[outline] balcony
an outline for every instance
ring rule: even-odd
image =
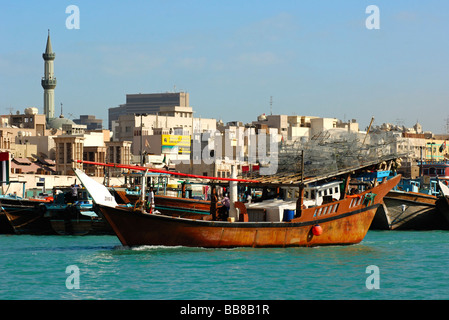
[[[41,84],[44,89],[54,89],[56,86],[57,82],[56,78],[51,79],[47,79],[43,78],[42,77]]]
[[[44,60],[48,61],[49,60],[54,60],[55,58],[55,53],[43,53],[43,55],[42,55]]]

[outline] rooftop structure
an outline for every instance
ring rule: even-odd
[[[184,92],[180,92],[176,93],[163,93],[141,94],[126,94],[126,104],[124,104],[114,108],[109,108],[108,113],[108,126],[109,130],[112,130],[112,122],[118,120],[120,115],[143,114],[149,114],[165,116],[176,116],[188,118],[192,118],[193,114],[192,108],[189,105],[189,94]]]
[[[80,118],[78,119],[73,120],[74,122],[75,123],[81,125],[85,125],[87,126],[87,130],[95,130],[102,129],[103,127],[103,120],[99,119],[95,119],[97,118],[93,115],[80,115]]]

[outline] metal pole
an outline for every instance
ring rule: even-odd
[[[143,114],[140,114],[141,125],[141,129],[140,136],[141,136],[140,141],[140,157],[142,167],[144,165],[143,158],[143,149],[142,151],[143,143],[143,125],[142,120]]]

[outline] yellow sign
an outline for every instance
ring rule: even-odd
[[[162,146],[181,146],[190,147],[190,141],[191,143],[190,136],[188,135],[162,135]]]

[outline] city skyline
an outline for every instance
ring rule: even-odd
[[[64,104],[64,116],[74,119],[84,114],[92,114],[103,120],[103,127],[107,122],[107,110],[125,103],[126,94],[183,91],[190,93],[190,103],[197,117],[214,118],[218,120],[251,122],[263,113],[328,117],[344,120],[356,119],[363,130],[374,116],[376,125],[386,122],[412,127],[418,120],[424,130],[444,134],[449,113],[447,106],[449,95],[445,87],[449,72],[447,33],[448,3],[436,0],[425,3],[414,1],[333,1],[322,1],[306,4],[296,1],[268,1],[224,2],[199,0],[190,2],[180,1],[134,1],[130,4],[125,2],[83,1],[62,3],[58,1],[7,3],[0,4],[0,35],[3,45],[0,49],[1,86],[0,115],[36,106],[43,114],[43,92],[40,81],[44,74],[42,55],[45,51],[47,29],[51,29],[52,47],[56,54],[54,75],[59,80],[55,93],[55,105]],[[366,24],[371,15],[365,11],[370,4],[379,7],[380,29],[369,29]],[[67,22],[72,14],[66,10],[71,4],[79,8],[79,28],[68,29]],[[54,116],[60,116],[57,108]]]

